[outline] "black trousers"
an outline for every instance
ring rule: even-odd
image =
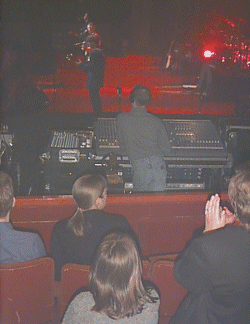
[[[92,107],[94,112],[94,115],[96,118],[101,116],[102,109],[101,104],[100,92],[100,88],[90,88],[89,91],[90,96],[91,100]]]

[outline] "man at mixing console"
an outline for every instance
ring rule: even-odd
[[[144,86],[137,85],[131,93],[129,98],[132,105],[132,110],[128,113],[120,113],[117,117],[117,133],[118,141],[121,150],[121,154],[126,154],[128,157],[132,165],[133,173],[133,188],[135,192],[164,191],[166,184],[166,179],[167,175],[166,170],[166,164],[164,161],[164,155],[167,155],[170,150],[170,146],[168,136],[163,122],[158,118],[146,111],[146,105],[151,101],[151,93],[149,89]]]

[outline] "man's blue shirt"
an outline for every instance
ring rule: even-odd
[[[45,247],[43,242],[39,235],[35,233],[26,232],[17,230],[15,230],[10,222],[0,222],[0,264],[11,263],[15,263],[28,261],[39,258],[44,257],[47,255]]]

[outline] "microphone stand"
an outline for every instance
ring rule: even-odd
[[[122,96],[121,98],[122,90],[122,89],[118,84],[116,88],[117,89],[118,103],[118,113],[122,112],[121,111],[120,107],[121,109],[121,102]]]

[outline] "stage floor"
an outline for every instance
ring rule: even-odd
[[[198,77],[191,75],[174,75],[162,70],[157,57],[145,56],[136,56],[131,55],[121,58],[107,57],[106,64],[104,86],[101,90],[102,109],[104,113],[111,113],[126,112],[130,110],[129,95],[135,85],[139,84],[147,86],[152,91],[152,100],[148,107],[149,111],[156,114],[180,114],[189,115],[193,114],[210,115],[232,115],[234,111],[235,105],[233,102],[223,102],[215,101],[205,102],[200,100],[199,93],[196,86]],[[69,61],[62,56],[57,59],[57,66],[55,74],[41,75],[34,76],[34,81],[40,89],[43,89],[50,103],[45,112],[52,113],[93,113],[88,92],[86,85],[86,74],[77,67],[73,60]],[[121,95],[117,96],[117,88],[118,84],[122,91]]]

